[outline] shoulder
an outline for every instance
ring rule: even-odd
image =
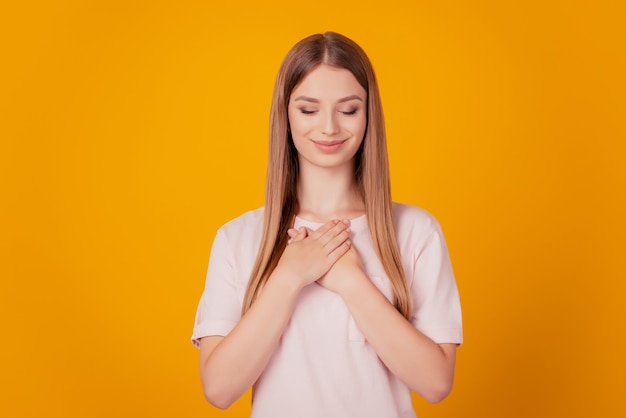
[[[222,225],[217,231],[217,235],[228,241],[241,242],[242,239],[253,240],[262,233],[264,214],[263,208],[261,207],[244,213]]]
[[[393,218],[397,239],[400,245],[407,245],[420,247],[425,244],[434,234],[442,235],[440,224],[432,214],[422,208],[407,204],[394,202],[393,205]]]
[[[249,211],[225,223],[218,229],[213,242],[210,259],[212,260],[209,265],[226,265],[225,269],[232,272],[232,280],[236,282],[238,286],[245,286],[249,277],[260,245],[263,227],[263,208]]]
[[[229,231],[238,230],[244,228],[244,229],[258,224],[262,224],[263,220],[263,207],[248,211],[234,218],[222,225],[219,229],[224,232]]]
[[[395,202],[393,204],[393,216],[396,229],[414,228],[426,231],[432,231],[435,229],[439,228],[439,224],[436,218],[429,212],[422,208],[408,204]]]

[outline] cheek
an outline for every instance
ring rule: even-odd
[[[305,135],[313,129],[314,125],[311,118],[302,117],[302,115],[295,114],[289,113],[289,123],[291,130],[293,136],[298,136]]]
[[[358,117],[350,120],[349,128],[354,135],[358,135],[362,137],[365,133],[366,125],[366,119],[363,115],[363,117]]]

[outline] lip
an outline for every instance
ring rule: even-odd
[[[332,153],[340,149],[343,144],[348,140],[346,138],[345,140],[323,141],[310,140],[316,145],[316,147],[319,149],[323,152],[328,153]]]

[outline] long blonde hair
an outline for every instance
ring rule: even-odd
[[[355,157],[355,178],[364,200],[369,229],[374,249],[392,285],[395,307],[405,318],[410,319],[411,301],[394,230],[385,127],[377,81],[371,64],[364,51],[353,41],[337,33],[327,32],[310,36],[298,42],[287,54],[279,70],[276,80],[270,114],[269,147],[263,231],[260,246],[243,301],[242,315],[249,309],[263,286],[275,268],[287,244],[288,237],[287,232],[298,212],[297,188],[299,173],[298,156],[290,134],[287,110],[292,91],[317,65],[324,64],[349,70],[367,93],[367,126],[363,142]]]

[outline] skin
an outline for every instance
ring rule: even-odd
[[[363,140],[367,123],[366,114],[366,92],[349,71],[325,65],[320,65],[305,77],[292,93],[288,109],[288,115],[293,141],[298,153],[300,174],[298,188],[298,196],[300,207],[299,216],[312,221],[323,222],[333,219],[351,219],[364,213],[365,208],[354,178],[354,157]],[[338,141],[343,142],[339,149],[331,153],[321,151],[315,143],[331,143]]]
[[[266,366],[287,325],[299,292],[307,285],[316,282],[341,296],[359,328],[384,364],[414,391],[430,402],[438,402],[447,396],[451,389],[454,375],[456,345],[435,343],[412,326],[379,291],[368,278],[356,250],[351,247],[349,220],[364,213],[364,204],[354,179],[354,157],[363,139],[366,127],[366,92],[348,70],[320,65],[305,77],[292,93],[288,108],[290,127],[300,166],[298,193],[301,217],[324,224],[317,230],[304,228],[289,231],[290,240],[277,266],[253,305],[226,337],[214,336],[202,338],[200,342],[200,372],[206,399],[219,408],[227,408],[254,384]]]

